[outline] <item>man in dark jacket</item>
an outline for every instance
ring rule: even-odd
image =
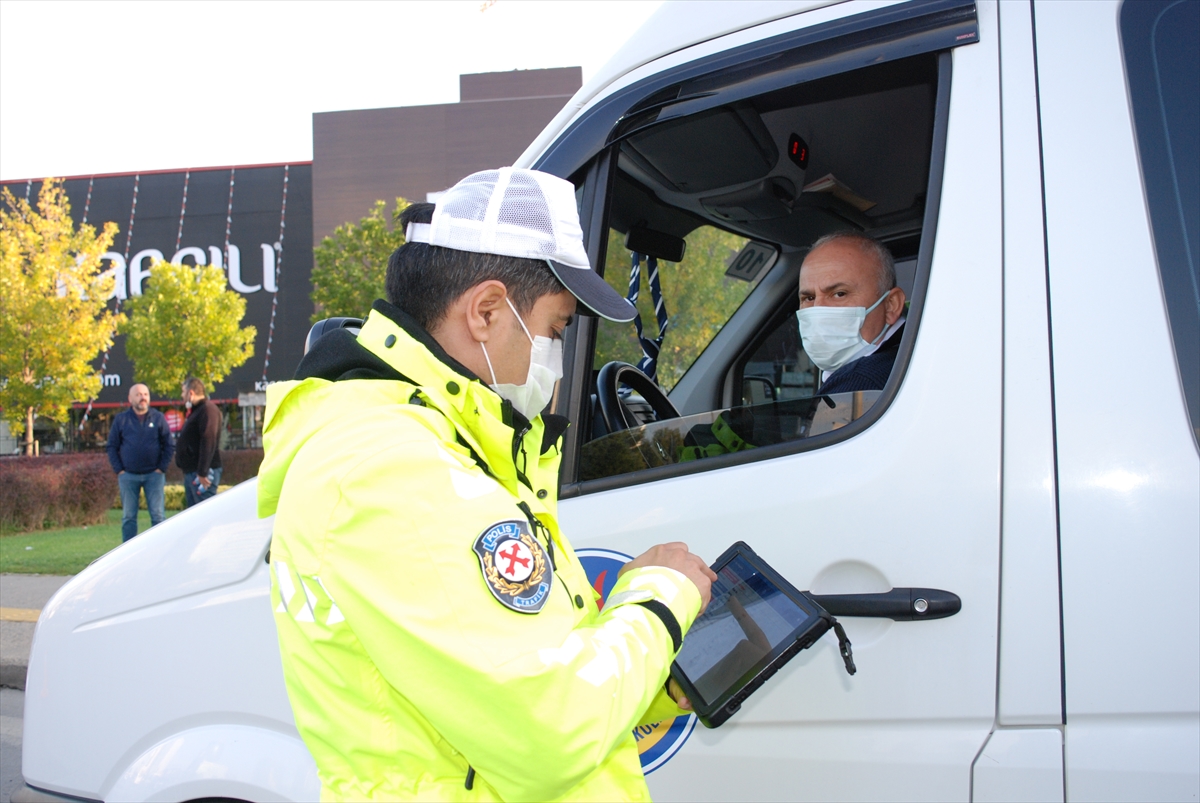
[[[219,408],[207,396],[206,388],[201,380],[190,377],[182,386],[182,398],[190,412],[178,438],[176,463],[184,473],[185,507],[190,507],[216,495],[222,471],[219,449],[219,441],[222,418]]]
[[[140,494],[144,492],[152,526],[162,523],[164,516],[164,493],[165,471],[170,462],[175,446],[164,415],[150,407],[150,392],[145,384],[134,384],[127,395],[131,408],[114,417],[107,444],[107,453],[113,469],[117,474],[123,508],[122,537],[125,542],[137,535],[137,518]]]
[[[822,370],[821,394],[882,389],[888,380],[902,339],[905,320],[905,293],[897,284],[893,256],[882,243],[859,233],[839,232],[822,237],[814,243],[801,266],[799,280],[799,326],[804,349],[810,360]]]

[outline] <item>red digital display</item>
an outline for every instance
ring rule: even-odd
[[[806,142],[797,134],[793,134],[789,137],[788,150],[789,159],[801,169],[807,169],[809,154],[809,148]]]

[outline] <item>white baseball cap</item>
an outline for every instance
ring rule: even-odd
[[[507,167],[475,173],[464,178],[438,198],[430,224],[409,223],[406,240],[465,251],[544,260],[558,279],[585,307],[598,316],[617,322],[630,322],[636,315],[636,309],[591,269],[583,242],[573,184],[558,177],[534,170]]]

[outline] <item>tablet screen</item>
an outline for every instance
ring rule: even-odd
[[[712,600],[705,613],[695,620],[688,632],[676,661],[706,703],[714,703],[749,671],[775,651],[790,644],[798,628],[816,615],[779,590],[741,555],[736,555],[718,573],[718,581],[712,585]]]

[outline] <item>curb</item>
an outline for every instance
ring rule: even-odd
[[[0,687],[10,688],[24,691],[26,686],[26,678],[28,669],[27,665],[21,664],[6,664],[0,664]]]

